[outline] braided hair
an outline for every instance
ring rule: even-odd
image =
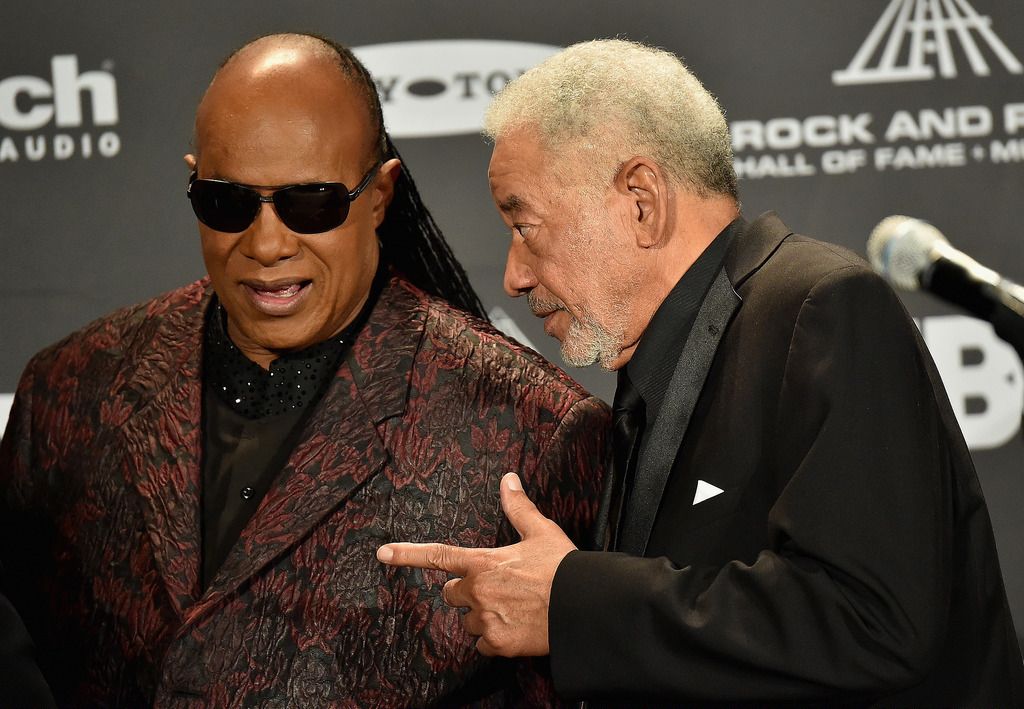
[[[422,290],[442,298],[459,308],[487,320],[487,315],[483,305],[470,283],[467,275],[455,256],[427,207],[422,203],[414,181],[403,160],[400,173],[395,185],[393,198],[377,231],[382,247],[382,257]],[[401,157],[385,132],[385,159]]]
[[[396,181],[392,200],[377,231],[381,246],[382,259],[423,291],[444,299],[456,307],[485,319],[486,311],[438,226],[422,200],[412,177],[403,161]],[[381,103],[374,80],[367,69],[348,48],[326,37],[312,33],[289,33],[294,37],[315,41],[332,51],[342,72],[350,79],[365,101],[374,135],[377,160],[384,161],[401,157],[385,129]],[[248,42],[226,58],[221,66],[225,65],[239,52],[264,37],[289,35],[264,35]]]

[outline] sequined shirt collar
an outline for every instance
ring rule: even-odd
[[[248,419],[259,419],[313,406],[327,381],[333,377],[349,343],[353,340],[358,328],[350,326],[337,335],[299,351],[284,353],[271,363],[269,370],[264,369],[244,355],[227,334],[226,313],[215,296],[206,323],[204,338],[204,380],[231,409]]]

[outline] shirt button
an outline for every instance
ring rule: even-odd
[[[240,493],[243,500],[248,500],[252,498],[254,491],[252,487],[247,486],[242,489]]]

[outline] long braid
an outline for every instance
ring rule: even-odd
[[[443,298],[457,307],[486,319],[486,311],[464,271],[429,211],[422,202],[412,176],[402,161],[401,172],[396,182],[393,199],[377,232],[381,241],[384,258],[412,282],[425,291]],[[389,137],[385,135],[387,157],[401,158]]]
[[[377,231],[382,247],[382,258],[416,286],[433,295],[443,298],[456,307],[487,320],[486,310],[427,207],[423,204],[412,176],[402,160],[400,173],[396,181],[392,200]],[[374,80],[366,68],[349,49],[327,38],[312,34],[308,35],[326,44],[337,53],[342,70],[355,81],[366,99],[377,132],[376,141],[379,147],[378,157],[383,160],[402,158],[385,130],[382,108]]]

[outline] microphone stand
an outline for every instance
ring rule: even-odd
[[[1015,298],[1009,291],[1024,291],[1020,286],[1004,280],[996,284],[982,283],[976,288],[963,287],[971,280],[966,268],[952,261],[943,259],[935,262],[925,275],[927,279],[926,288],[947,301],[956,303],[975,316],[989,322],[998,336],[1013,347],[1024,362],[1024,299]]]
[[[957,303],[970,313],[990,323],[998,337],[1013,347],[1024,363],[1024,297],[1015,297],[1019,292],[1024,294],[1024,288],[1005,280],[997,284],[984,283],[977,289],[965,288],[963,284],[970,281],[966,268],[953,261],[942,259],[934,263],[927,273],[927,289],[948,301]],[[1020,433],[1024,438],[1024,411],[1022,411]]]

